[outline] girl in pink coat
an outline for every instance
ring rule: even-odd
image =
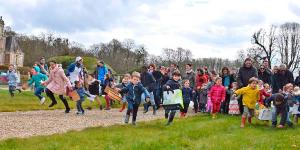
[[[62,101],[65,107],[66,108],[65,113],[69,113],[70,112],[70,108],[66,99],[63,95],[67,94],[66,93],[66,88],[73,89],[69,80],[66,76],[63,69],[60,67],[58,65],[55,61],[50,61],[50,69],[51,67],[49,78],[49,79],[41,84],[46,86],[46,94],[52,101],[52,103],[48,106],[51,107],[52,107],[57,104],[57,102],[54,96],[54,94],[57,94]]]
[[[222,78],[218,77],[217,76],[215,85],[213,85],[208,95],[211,99],[212,105],[213,105],[212,112],[212,117],[213,119],[216,118],[216,115],[220,110],[221,101],[222,103],[225,99],[226,93],[226,90],[224,86],[222,86]]]

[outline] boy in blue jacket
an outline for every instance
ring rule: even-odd
[[[126,98],[128,105],[125,120],[126,125],[129,121],[130,117],[130,113],[132,113],[132,125],[136,125],[136,120],[139,104],[140,106],[141,100],[141,96],[144,92],[146,99],[146,101],[149,102],[150,100],[150,95],[146,88],[144,88],[142,84],[140,82],[140,73],[136,72],[133,72],[131,78],[131,82],[125,87],[121,89],[117,89],[121,94],[125,94],[126,92]]]
[[[9,91],[9,92],[12,98],[13,96],[14,98],[14,91],[17,91],[15,90],[19,91],[20,94],[21,92],[21,90],[17,88],[17,84],[18,84],[20,79],[19,78],[14,66],[15,65],[10,64],[9,66],[9,70],[7,72],[6,77],[8,81]]]
[[[265,100],[265,105],[267,108],[271,106],[271,102],[273,101],[273,105],[276,106],[272,109],[275,109],[275,113],[272,114],[272,126],[275,127],[276,127],[277,123],[277,115],[281,115],[281,119],[278,128],[282,128],[286,125],[284,124],[288,124],[290,127],[293,126],[293,123],[289,121],[288,117],[289,107],[287,101],[289,98],[289,96],[285,94],[279,93],[275,93],[277,94],[274,94],[270,97]]]
[[[41,82],[45,81],[49,78],[44,74],[40,73],[40,68],[38,66],[34,66],[31,71],[32,75],[31,79],[29,79],[27,83],[28,83],[29,87],[30,86],[34,83],[35,90],[34,95],[38,97],[40,101],[41,106],[43,103],[44,105],[45,100],[45,99],[46,98],[41,95],[44,90],[45,87],[41,85]]]
[[[179,82],[180,78],[181,80],[181,75],[179,71],[176,71],[172,73],[172,79],[168,80],[166,84],[163,86],[163,90],[166,91],[173,91],[181,88],[181,86]],[[176,110],[178,110],[178,106],[168,106],[166,107],[165,108],[165,118],[168,119],[167,126],[171,124],[172,123],[176,113]]]

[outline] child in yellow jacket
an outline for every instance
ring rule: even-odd
[[[254,113],[254,111],[256,103],[259,99],[260,93],[259,89],[257,85],[258,83],[258,79],[254,77],[249,79],[248,86],[240,89],[236,91],[235,92],[235,96],[240,95],[244,96],[243,97],[242,101],[243,103],[244,111],[242,115],[241,128],[244,128],[245,126],[246,120],[248,116],[248,121],[251,125],[251,118],[253,117]]]

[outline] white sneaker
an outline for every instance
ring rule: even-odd
[[[40,100],[40,104],[43,105],[45,102],[45,97],[44,97]]]

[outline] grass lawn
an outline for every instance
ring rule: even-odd
[[[18,92],[16,92],[15,97],[11,98],[8,92],[8,90],[0,90],[0,112],[7,112],[20,111],[39,110],[45,110],[60,109],[64,109],[64,105],[58,97],[56,97],[58,104],[51,108],[47,106],[50,105],[51,101],[49,98],[47,98],[45,93],[42,94],[46,97],[46,102],[44,105],[40,105],[39,102],[38,97],[34,96],[32,91],[23,91],[22,93],[18,94]],[[70,106],[71,108],[75,108],[76,104],[76,103],[67,98]],[[83,104],[83,107],[87,107],[91,103],[86,99]],[[98,109],[98,105],[96,101],[91,105],[95,108],[97,107]],[[105,102],[103,98],[101,97],[103,107],[105,107]],[[114,107],[118,107],[117,103],[116,105],[111,106]]]
[[[278,149],[300,149],[300,145],[299,141],[300,137],[300,128],[298,127],[282,129],[275,129],[265,125],[262,122],[254,120],[254,125],[248,125],[243,129],[239,128],[240,121],[240,117],[224,116],[220,116],[213,121],[209,115],[199,115],[194,117],[190,117],[186,119],[176,119],[174,124],[170,126],[163,126],[167,122],[164,120],[160,120],[144,123],[140,123],[135,127],[128,125],[118,125],[110,127],[105,127],[89,128],[82,131],[73,131],[63,134],[57,134],[50,136],[41,136],[24,139],[10,139],[0,142],[0,149],[28,149],[32,150],[45,149],[73,149],[71,150],[92,149],[123,149],[134,150],[151,149],[155,150],[160,149],[168,149],[172,150],[177,149],[194,149],[198,150],[203,149]]]

